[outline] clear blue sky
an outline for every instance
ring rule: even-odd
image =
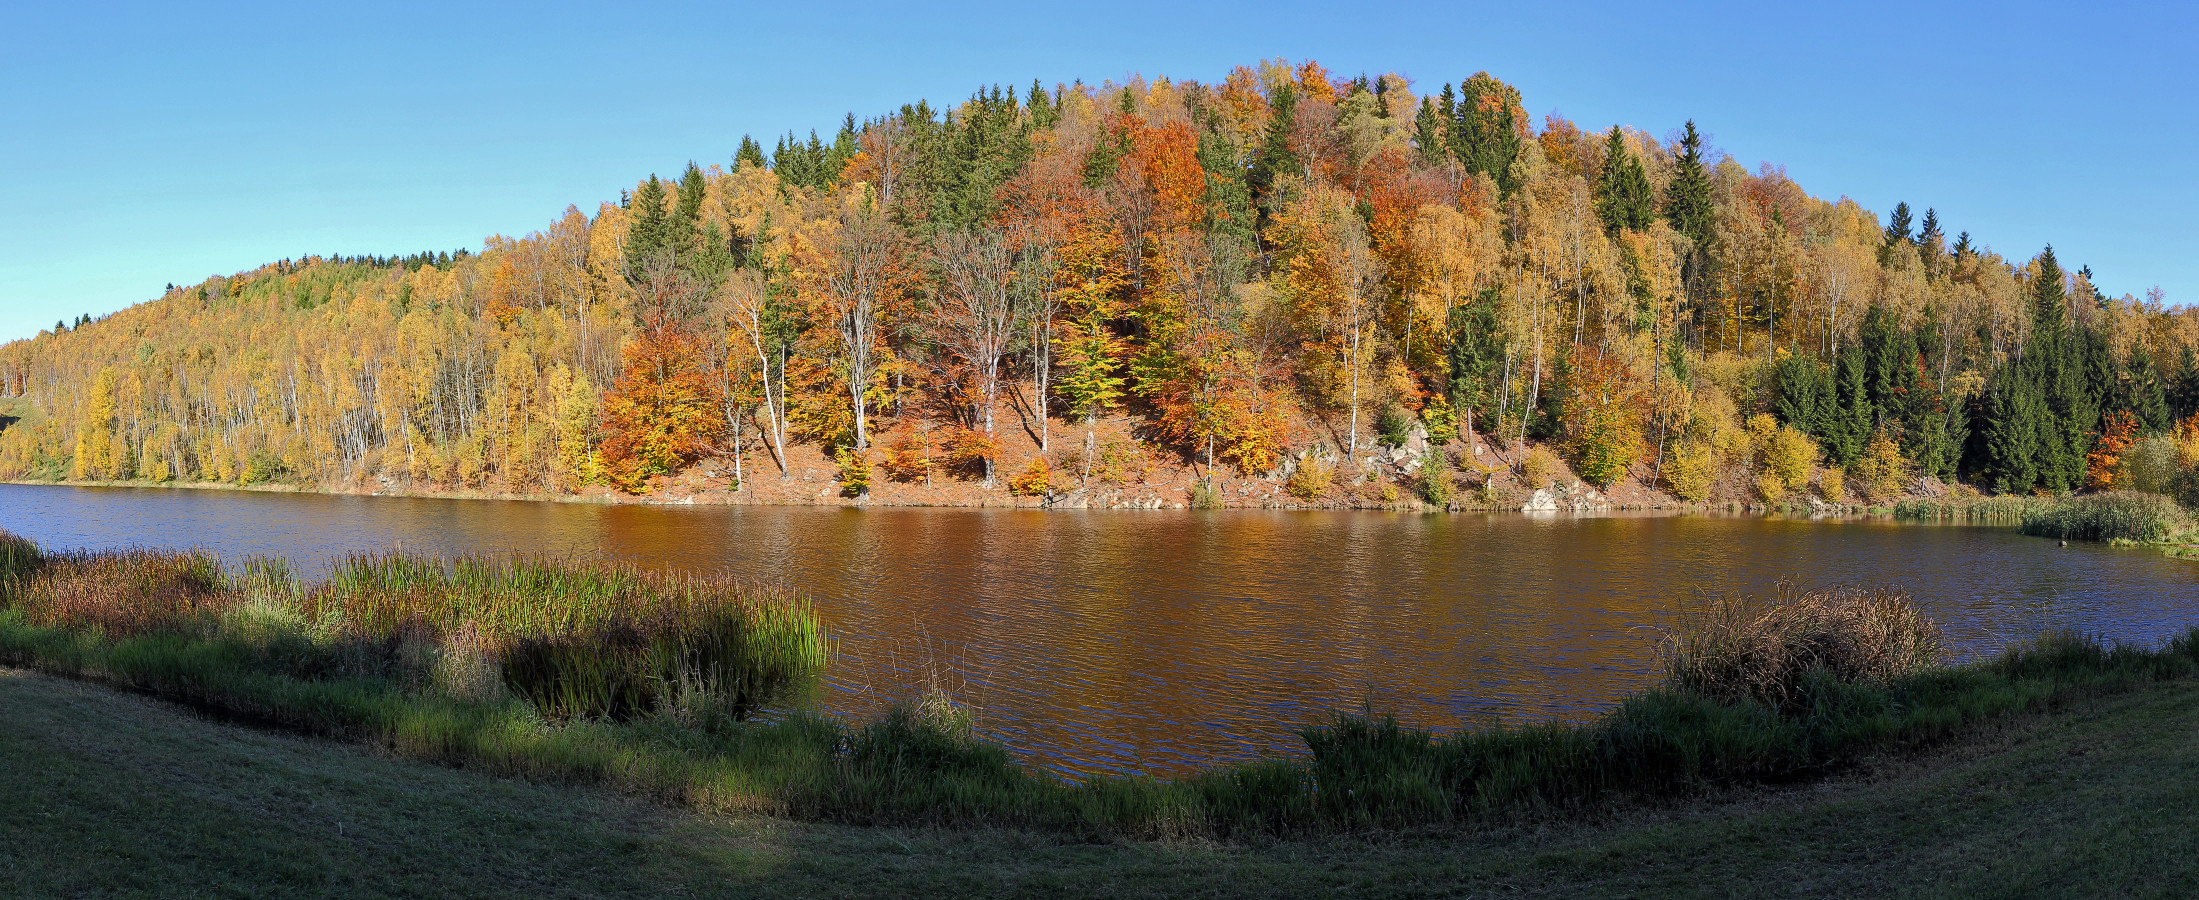
[[[1817,196],[1851,196],[1882,215],[1900,200],[1937,208],[1946,227],[2019,258],[2052,241],[2067,266],[2090,264],[2111,294],[2163,286],[2172,303],[2199,301],[2199,103],[2189,54],[2199,43],[2199,14],[2182,4],[1853,4],[1695,3],[1673,12],[1638,3],[1209,5],[1136,2],[1086,4],[776,3],[755,7],[660,4],[283,4],[264,7],[10,3],[0,18],[0,341],[152,298],[163,288],[307,253],[395,253],[477,246],[490,233],[522,234],[547,224],[570,202],[589,208],[646,174],[730,159],[741,135],[830,128],[849,110],[866,116],[917,98],[955,102],[979,84],[1118,80],[1132,73],[1212,80],[1259,58],[1317,59],[1340,73],[1399,71],[1427,89],[1486,69],[1520,87],[1531,114],[1559,111],[1588,128],[1623,122],[1662,135],[1690,117],[1744,165],[1775,161]]]

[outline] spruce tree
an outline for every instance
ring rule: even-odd
[[[2199,354],[2187,345],[2182,351],[2175,373],[2170,377],[2167,398],[2171,415],[2178,423],[2199,413]]]
[[[1425,162],[1434,163],[1445,157],[1448,152],[1445,119],[1439,112],[1432,98],[1423,97],[1414,125],[1414,140],[1416,148]]]
[[[691,160],[685,169],[678,188],[678,195],[670,215],[665,224],[665,236],[664,249],[670,252],[678,264],[691,267],[693,257],[702,250],[702,206],[707,190],[707,182],[699,167]]]
[[[1295,115],[1297,100],[1295,88],[1286,82],[1277,86],[1271,96],[1268,129],[1254,156],[1246,178],[1247,185],[1264,219],[1271,207],[1277,177],[1298,168],[1298,163],[1288,141],[1290,127]]]
[[[1461,418],[1475,412],[1481,415],[1476,427],[1486,430],[1494,426],[1486,417],[1493,412],[1496,404],[1498,369],[1503,359],[1503,338],[1496,313],[1504,300],[1500,288],[1484,288],[1475,301],[1453,307],[1448,324],[1451,338],[1447,356],[1450,371],[1447,385],[1450,402]]]
[[[760,144],[750,136],[744,134],[735,157],[735,164],[736,170],[744,165],[759,168],[765,168],[766,162]]]
[[[1516,187],[1511,168],[1522,147],[1522,102],[1519,90],[1481,71],[1463,82],[1453,121],[1452,134],[1453,152],[1469,172],[1486,175],[1496,182],[1501,194],[1508,196]]]
[[[2041,448],[2038,440],[2045,429],[2045,405],[2030,365],[2015,363],[2003,367],[1994,377],[1986,392],[1983,415],[1986,425],[1983,431],[1983,478],[1995,492],[2005,494],[2028,493],[2039,481]]]
[[[649,257],[666,250],[668,225],[665,207],[666,194],[663,184],[653,174],[634,194],[630,201],[626,257],[629,278],[638,279]]]
[[[1828,454],[1842,466],[1851,465],[1859,458],[1872,433],[1876,416],[1869,395],[1866,357],[1860,349],[1852,346],[1843,350],[1834,365],[1832,402],[1822,407],[1819,431]]]
[[[1715,225],[1715,212],[1710,178],[1703,154],[1703,141],[1693,121],[1689,119],[1685,126],[1674,168],[1673,178],[1667,188],[1663,214],[1671,222],[1674,229],[1694,241],[1698,253],[1707,252]]]
[[[2123,377],[2117,380],[2116,399],[2108,406],[2111,410],[2127,412],[2134,416],[2145,433],[2157,434],[2167,430],[2172,422],[2163,379],[2144,343],[2134,343],[2126,359]]]
[[[1034,79],[1025,101],[1031,127],[1035,129],[1051,129],[1059,118],[1058,108],[1052,103],[1049,95],[1038,80]]]
[[[1620,127],[1614,125],[1607,134],[1605,160],[1601,176],[1598,181],[1595,199],[1599,215],[1609,231],[1616,233],[1623,229],[1643,230],[1649,226],[1654,216],[1653,192],[1641,163],[1626,146]]]

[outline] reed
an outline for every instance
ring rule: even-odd
[[[1894,518],[1902,520],[2000,525],[2019,525],[2031,511],[2050,506],[2057,502],[2054,498],[2017,495],[1963,496],[1909,499],[1896,503],[1893,509]]]
[[[2175,501],[2160,495],[2126,491],[2116,491],[2074,497],[2026,510],[2019,523],[2025,534],[2061,539],[2153,543],[2165,541],[2191,528],[2190,518]]]

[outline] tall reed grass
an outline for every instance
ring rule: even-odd
[[[2164,541],[2191,528],[2190,518],[2174,500],[2160,495],[2126,491],[2117,491],[2074,497],[2026,510],[2019,525],[2025,534],[2064,539],[2150,543]]]
[[[2057,504],[2058,499],[2021,495],[1961,496],[1937,498],[1922,498],[1903,500],[1895,504],[1892,515],[1899,520],[1999,525],[2019,525],[2028,513]]]

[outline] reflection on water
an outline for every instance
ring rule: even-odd
[[[1588,716],[1649,678],[1655,627],[1696,590],[1761,591],[1797,575],[1807,584],[1886,583],[1912,591],[1965,655],[1985,652],[2050,627],[2075,627],[2127,640],[2155,641],[2199,618],[2199,564],[2144,551],[2056,544],[1996,529],[1726,517],[1549,518],[1337,512],[1074,511],[610,506],[223,492],[0,486],[0,526],[55,548],[204,547],[229,558],[284,555],[311,573],[343,553],[400,546],[421,552],[522,551],[726,571],[808,590],[839,642],[830,706],[855,716],[872,712],[886,694],[937,677],[979,706],[979,727],[1030,761],[1066,772],[1177,772],[1205,762],[1300,750],[1294,728],[1369,700],[1421,725]]]

